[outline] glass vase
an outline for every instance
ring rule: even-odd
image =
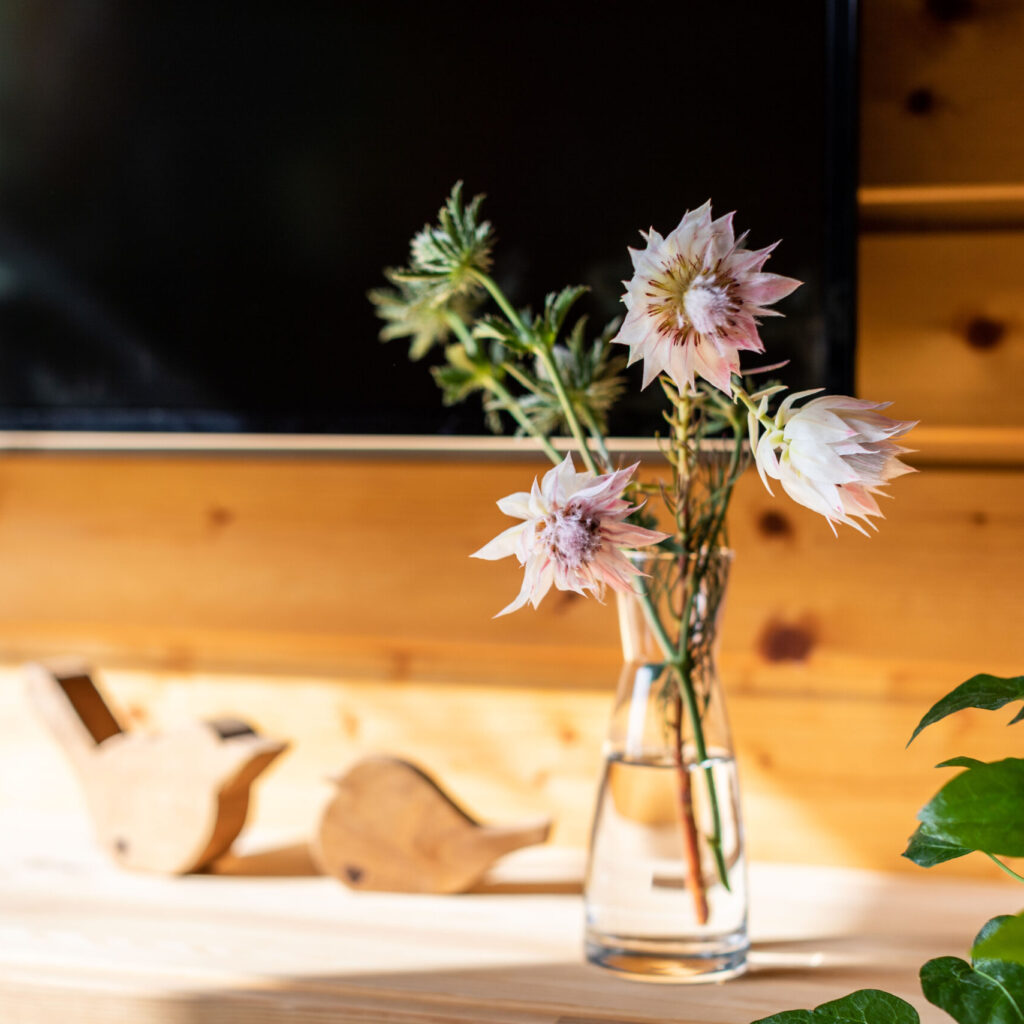
[[[624,660],[613,711],[592,830],[585,887],[586,957],[593,963],[640,980],[679,982],[720,981],[743,972],[748,949],[746,869],[736,766],[723,697],[714,657],[719,623],[732,555],[724,548],[697,556],[662,554],[634,557],[645,577],[639,583],[637,595],[617,595]]]

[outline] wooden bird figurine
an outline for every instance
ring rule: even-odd
[[[513,827],[483,826],[464,811],[422,770],[403,760],[386,756],[363,759],[334,781],[336,793],[324,811],[312,852],[322,870],[355,889],[403,892],[453,893],[469,890],[497,858],[520,847],[545,842],[552,826],[549,820]]]
[[[200,870],[226,851],[242,829],[248,809],[250,786],[288,744],[263,738],[242,721],[194,722],[174,731],[154,735],[124,731],[83,664],[69,662],[29,665],[24,668],[31,698],[73,764],[82,785],[98,839],[119,864],[127,868],[169,874],[182,874]]]

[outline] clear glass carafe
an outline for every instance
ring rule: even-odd
[[[732,552],[721,550],[702,556],[637,556],[637,564],[647,575],[642,596],[618,595],[624,661],[611,722],[592,830],[585,890],[587,960],[640,980],[682,982],[723,980],[744,971],[748,947],[746,870],[736,764],[713,652]],[[679,644],[680,623],[686,621],[685,635]],[[652,630],[651,612],[662,625]]]

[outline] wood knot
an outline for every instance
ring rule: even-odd
[[[760,533],[767,537],[791,537],[793,533],[793,528],[788,518],[783,514],[775,510],[769,510],[764,512],[758,517],[757,526]]]
[[[949,24],[970,19],[976,12],[976,5],[974,0],[925,0],[925,8],[927,15],[934,20],[943,24]]]
[[[807,659],[817,640],[816,631],[812,621],[808,618],[799,623],[787,623],[773,619],[767,623],[758,641],[758,648],[762,656],[769,662],[802,661]]]
[[[230,525],[235,520],[235,515],[232,510],[226,507],[218,505],[212,505],[207,511],[207,520],[211,529],[222,529]]]
[[[935,109],[937,102],[934,92],[929,87],[919,87],[910,91],[905,98],[904,105],[907,112],[915,116],[924,116],[930,114]]]
[[[976,316],[967,323],[965,330],[965,339],[970,347],[980,350],[989,350],[998,346],[1003,339],[1007,331],[1007,327],[1004,322],[984,316]]]

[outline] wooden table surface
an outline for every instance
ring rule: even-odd
[[[668,1022],[742,1024],[783,1008],[809,1007],[861,987],[883,987],[911,1000],[926,1021],[949,1021],[921,998],[916,971],[930,955],[965,955],[972,936],[988,916],[1020,909],[1012,884],[952,881],[935,874],[908,878],[841,869],[756,864],[751,873],[753,950],[749,975],[726,984],[691,986],[639,984],[608,975],[581,959],[582,904],[575,886],[582,860],[576,852],[536,847],[502,861],[484,892],[452,897],[353,893],[334,880],[309,874],[301,848],[238,857],[219,874],[172,878],[126,874],[107,863],[93,845],[83,822],[20,823],[0,819],[0,1019],[6,1024],[163,1024],[386,1021],[392,1024],[481,1021],[521,1024]]]

